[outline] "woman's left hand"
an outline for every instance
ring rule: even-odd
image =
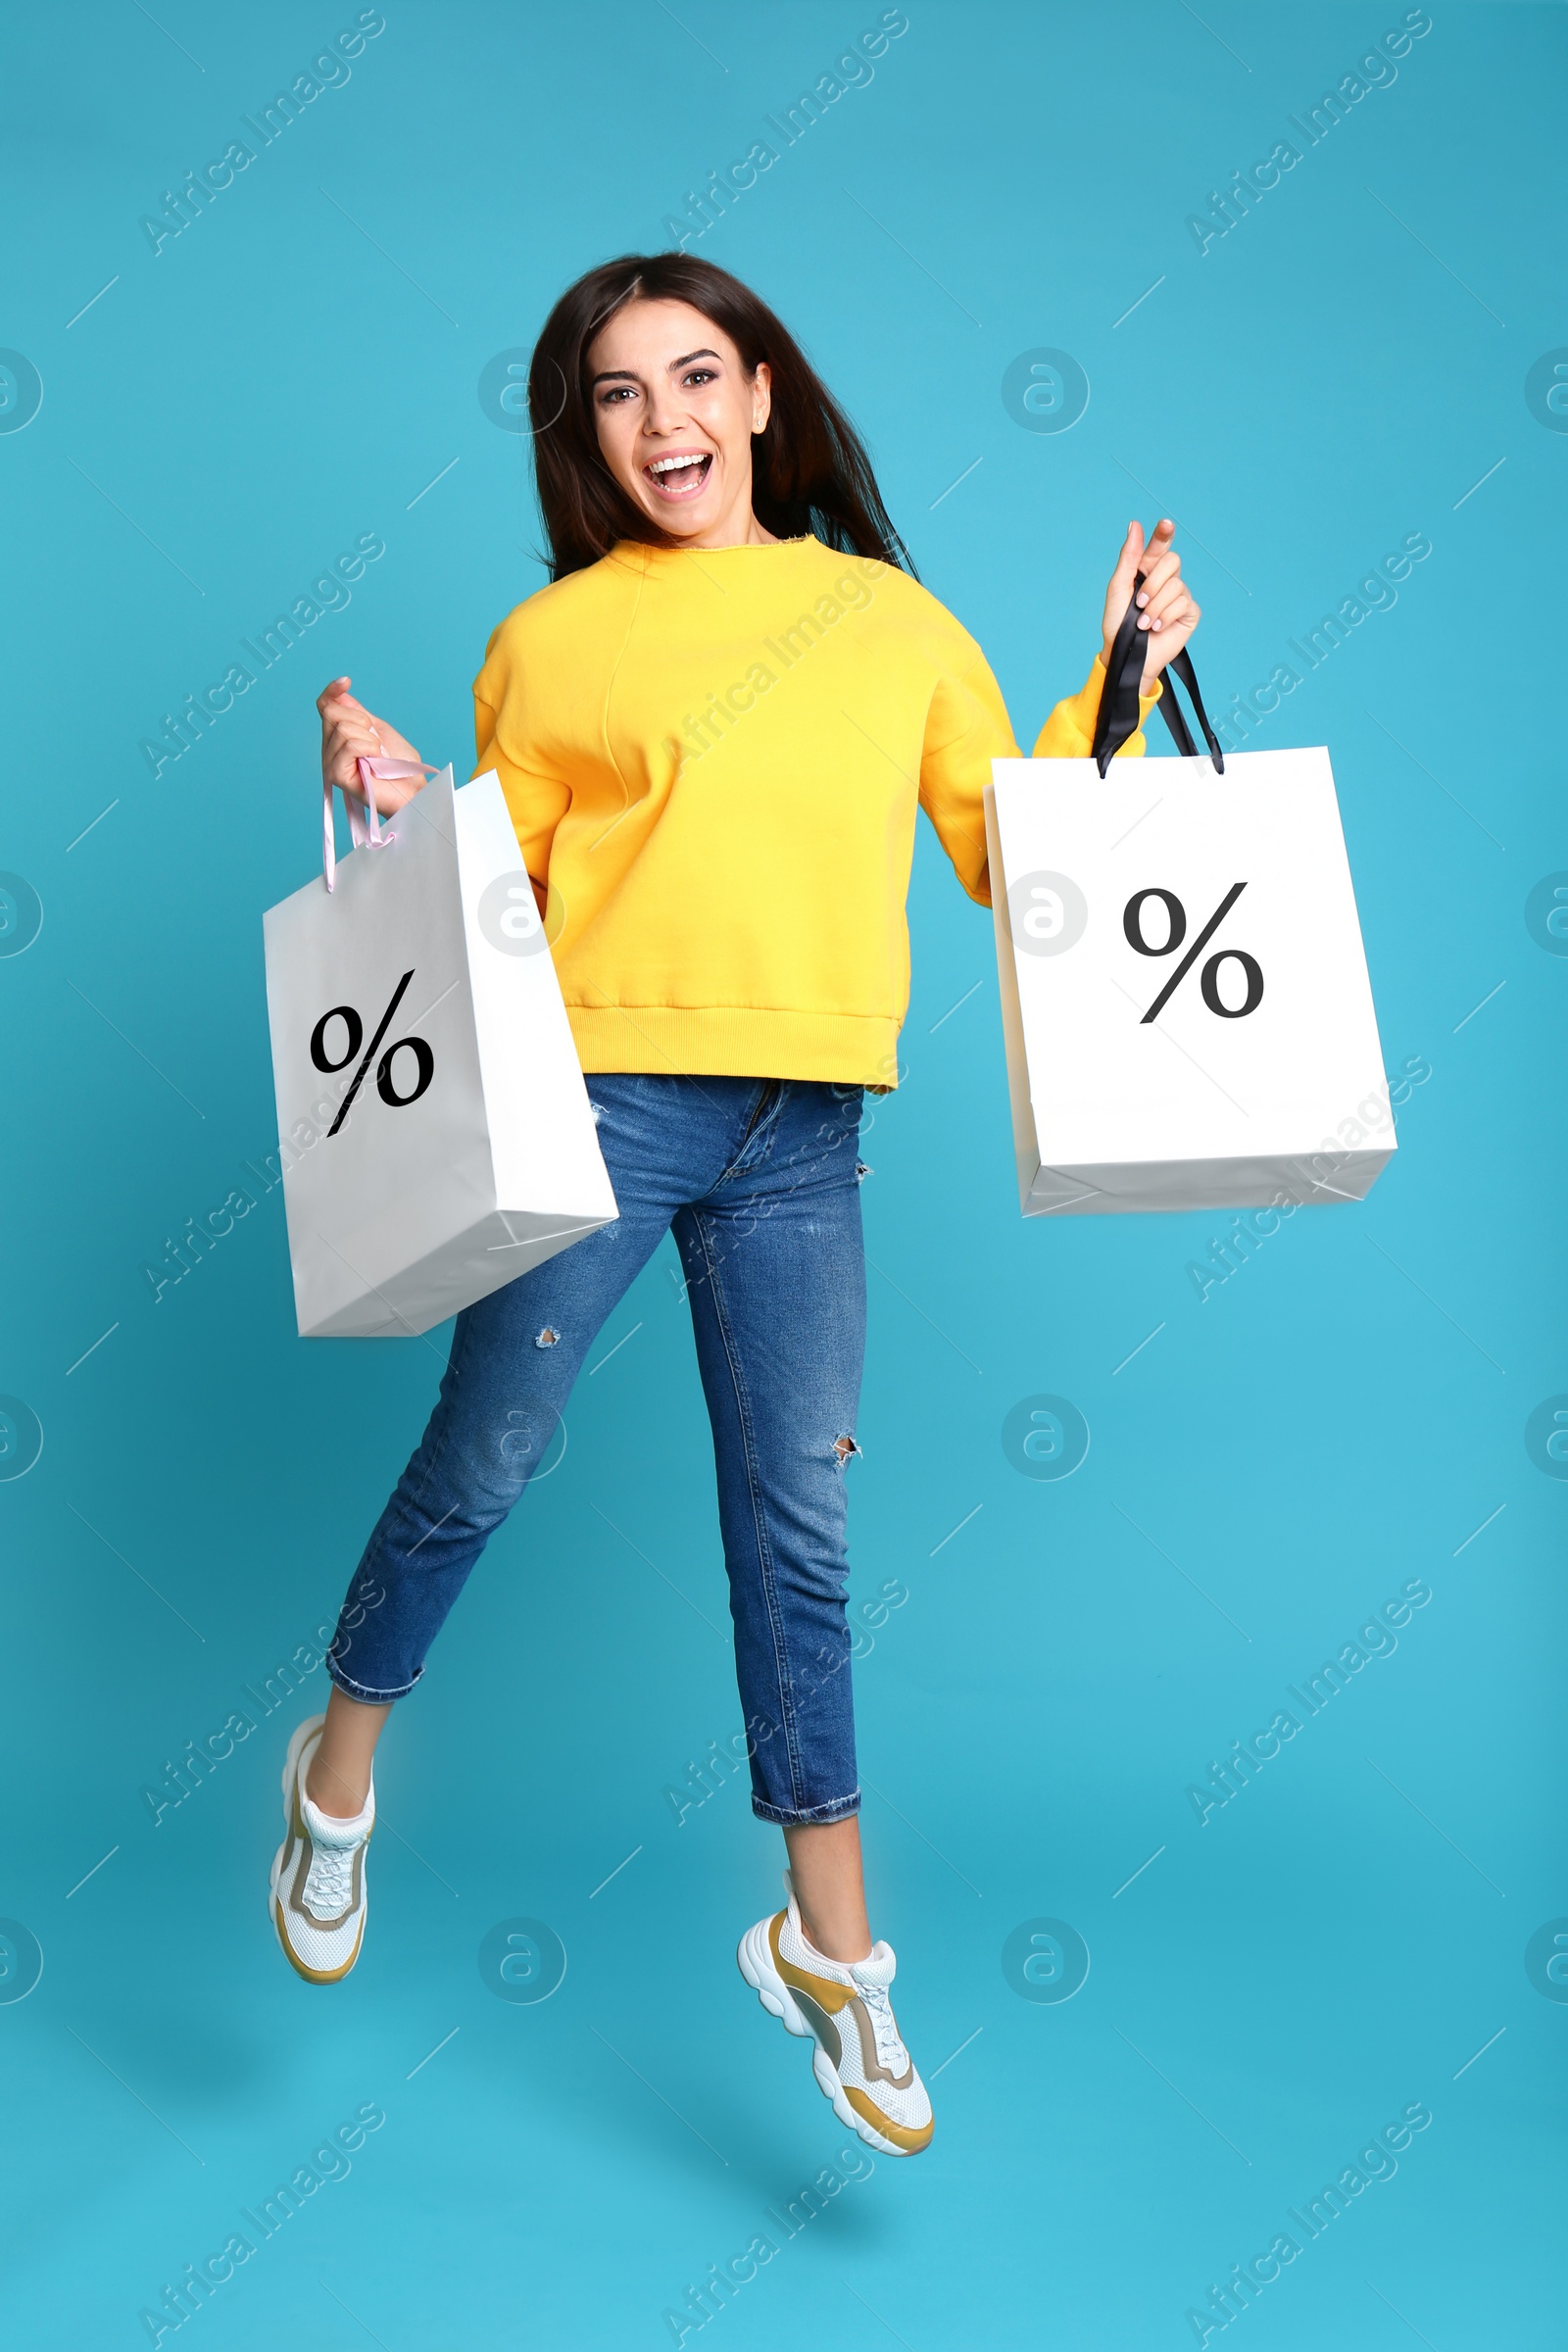
[[[1176,525],[1170,518],[1161,518],[1147,543],[1139,520],[1131,521],[1106,592],[1102,625],[1104,662],[1108,665],[1112,647],[1140,570],[1146,576],[1138,594],[1140,630],[1147,633],[1142,687],[1147,695],[1161,671],[1186,645],[1200,619],[1200,612],[1181,576],[1180,559],[1172,545]]]

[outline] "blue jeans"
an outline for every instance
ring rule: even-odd
[[[783,1824],[835,1821],[858,1810],[846,1599],[846,1465],[852,1456],[864,1347],[865,1294],[857,1151],[861,1090],[804,1081],[614,1074],[587,1080],[620,1217],[460,1314],[435,1411],[373,1533],[349,1590],[327,1663],[334,1683],[357,1700],[382,1702],[404,1696],[421,1677],[425,1655],[481,1551],[540,1465],[585,1356],[602,1325],[672,1226],[682,1261],[716,1459],[719,1515],[756,1814]]]

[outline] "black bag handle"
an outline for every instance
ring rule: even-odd
[[[1137,590],[1143,585],[1145,574],[1139,572],[1111,650],[1100,705],[1092,753],[1103,781],[1112,758],[1138,729],[1140,693],[1148,632],[1138,631]],[[1158,705],[1181,757],[1199,757],[1187,719],[1171,689],[1178,678],[1190,698],[1217,774],[1224,774],[1224,754],[1203,705],[1190,657],[1184,647],[1164,671],[1165,688]]]

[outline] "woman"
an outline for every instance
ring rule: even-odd
[[[894,1952],[871,1937],[864,1905],[844,1589],[846,1497],[863,1348],[864,1289],[856,1147],[862,1090],[891,1087],[907,989],[906,891],[918,800],[972,901],[989,905],[982,794],[994,756],[1017,757],[1002,697],[977,646],[914,578],[858,436],[777,318],[741,283],[704,261],[669,253],[607,264],[568,288],[547,321],[529,372],[536,473],[554,578],[497,629],[475,686],[478,768],[497,770],[540,902],[620,1216],[459,1316],[437,1406],[352,1580],[330,1657],[330,1704],[293,1735],[283,1777],[287,1838],[272,1867],[272,1918],[286,1956],[313,1983],[337,1982],[362,1947],[374,1744],[482,1548],[538,1465],[594,1335],[672,1225],[685,1270],[711,1430],[755,1812],[785,1832],[788,1907],[742,1937],[738,1964],[767,2010],[813,2042],[813,2072],[844,2124],[889,2155],[918,2152],[932,2136],[931,2107],[893,2018]],[[1140,571],[1146,717],[1162,669],[1199,621],[1164,520],[1149,542],[1130,524],[1106,596],[1102,630],[1109,647]],[[415,748],[334,680],[320,696],[323,774],[356,791],[360,758],[417,762]],[[1099,659],[1083,691],[1052,712],[1036,753],[1087,755],[1104,671]],[[417,790],[417,779],[373,784],[384,812]]]

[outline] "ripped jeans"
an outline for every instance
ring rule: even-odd
[[[619,1217],[460,1314],[437,1405],[354,1574],[327,1663],[332,1679],[349,1696],[373,1703],[403,1697],[422,1676],[425,1655],[485,1544],[538,1469],[594,1338],[671,1226],[681,1258],[714,1446],[718,1506],[755,1813],[783,1824],[836,1821],[858,1810],[846,1599],[846,1465],[852,1454],[864,1347],[865,1292],[857,1149],[861,1090],[808,1081],[612,1074],[587,1080]]]

